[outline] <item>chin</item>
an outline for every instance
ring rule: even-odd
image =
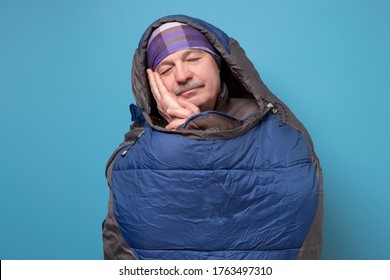
[[[187,99],[187,101],[188,101],[196,106],[200,109],[203,105],[203,101],[202,103],[196,96],[193,96]]]
[[[215,109],[214,108],[215,101],[211,102],[207,102],[207,100],[203,100],[200,96],[194,95],[186,100],[190,102],[199,108],[201,112],[211,110]]]

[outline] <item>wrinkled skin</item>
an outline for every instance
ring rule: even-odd
[[[188,49],[175,52],[165,58],[159,63],[154,71],[150,69],[147,70],[148,78],[152,93],[156,101],[159,112],[170,123],[165,127],[170,130],[175,130],[191,116],[200,112],[214,109],[219,94],[221,90],[221,84],[218,65],[212,56],[205,51],[194,49]]]

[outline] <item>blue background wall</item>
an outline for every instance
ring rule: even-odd
[[[154,20],[168,14],[182,13],[201,18],[217,26],[239,41],[256,66],[268,87],[291,107],[310,132],[323,167],[325,192],[324,237],[323,259],[390,259],[390,240],[389,136],[390,28],[390,2],[383,0],[277,1],[249,0],[231,1],[170,1],[43,1],[0,0],[0,179],[0,259],[102,259],[101,224],[106,212],[108,190],[104,175],[106,160],[121,141],[130,123],[128,104],[133,102],[129,78],[133,52],[144,29]]]

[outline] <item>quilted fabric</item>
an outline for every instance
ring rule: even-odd
[[[112,184],[114,211],[122,235],[139,259],[295,259],[309,230],[317,210],[319,185],[316,173],[316,166],[312,159],[308,141],[300,132],[287,124],[280,125],[280,121],[270,112],[260,123],[244,135],[232,139],[222,140],[196,140],[154,130],[146,122],[144,132],[133,146],[124,148],[128,154],[117,157],[112,170]]]

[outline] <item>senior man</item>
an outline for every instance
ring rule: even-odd
[[[130,106],[133,122],[125,140],[113,154],[108,162],[106,174],[110,190],[108,213],[103,226],[104,255],[106,259],[317,259],[321,257],[322,237],[322,215],[323,201],[321,168],[308,132],[284,103],[268,90],[238,42],[214,26],[201,20],[182,15],[163,17],[150,25],[143,35],[133,58],[132,77],[133,93],[137,104]]]

